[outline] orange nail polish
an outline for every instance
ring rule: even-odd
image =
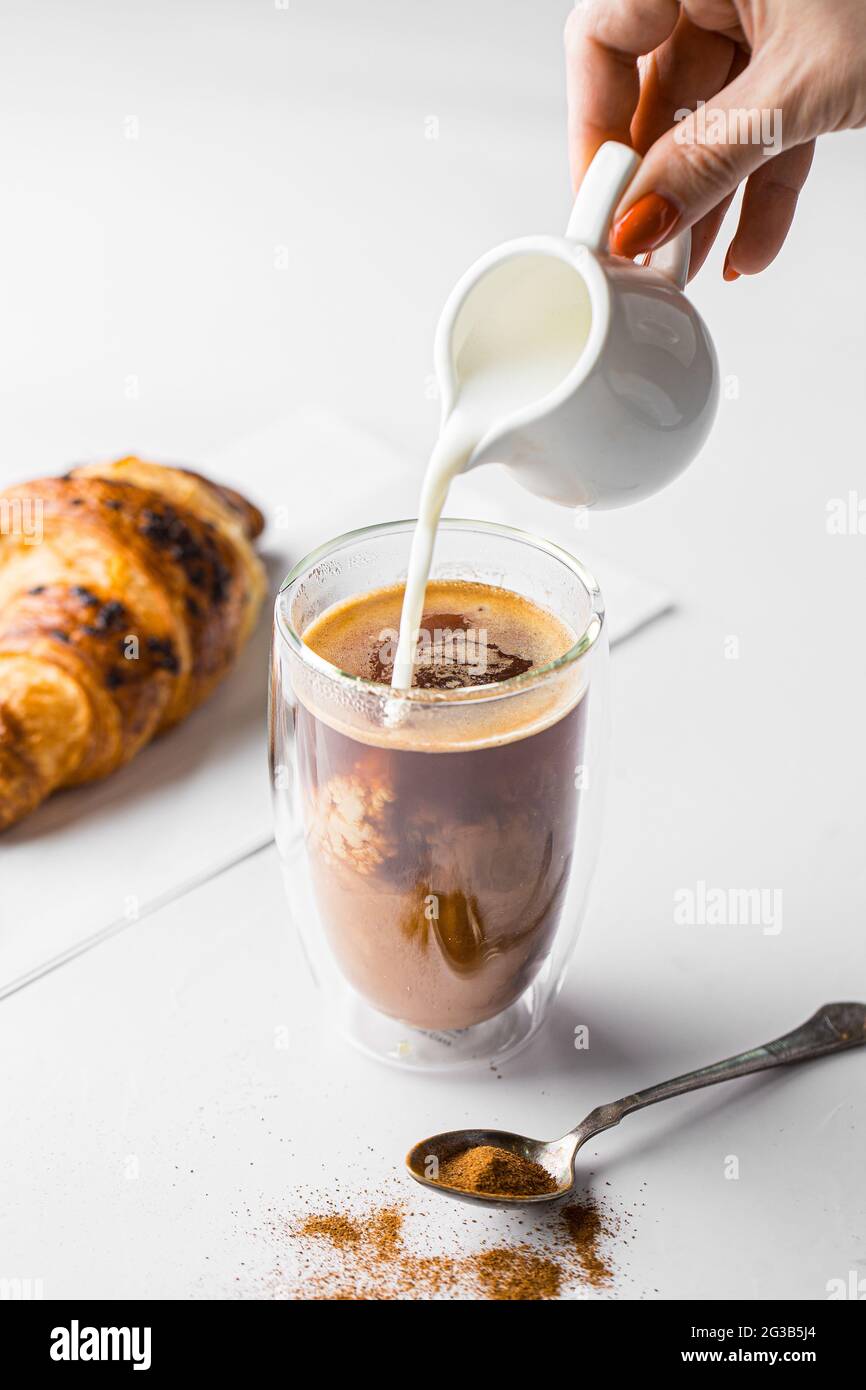
[[[730,246],[726,254],[723,269],[723,279],[727,282],[732,282],[741,277],[739,272],[730,265]]]
[[[666,199],[655,193],[650,193],[642,197],[615,223],[611,234],[610,245],[614,254],[632,258],[640,253],[653,250],[670,235],[679,218],[679,213]]]

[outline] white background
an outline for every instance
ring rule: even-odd
[[[776,1035],[831,998],[866,998],[863,623],[866,535],[828,535],[827,505],[863,484],[865,137],[855,133],[822,141],[788,245],[764,276],[724,285],[720,266],[731,225],[691,290],[714,334],[726,387],[716,430],[696,465],[668,492],[627,512],[592,516],[587,543],[673,590],[678,611],[627,644],[615,658],[613,763],[604,853],[593,902],[566,989],[545,1036],[497,1077],[421,1081],[374,1067],[328,1036],[286,925],[274,851],[266,851],[0,1004],[4,1129],[0,1276],[42,1278],[47,1296],[256,1296],[268,1268],[292,1266],[289,1244],[262,1233],[271,1210],[288,1218],[305,1193],[339,1179],[345,1191],[385,1187],[426,1212],[425,1243],[472,1242],[444,1200],[417,1202],[395,1170],[414,1137],[472,1120],[541,1134],[561,1132],[597,1103]],[[294,409],[321,408],[361,422],[398,446],[418,475],[437,422],[429,385],[435,316],[456,275],[495,241],[564,226],[569,208],[561,45],[566,4],[423,0],[138,3],[5,3],[0,21],[0,153],[2,280],[0,478],[25,478],[94,454],[137,451],[196,463]],[[593,1178],[619,1211],[634,1208],[615,1296],[826,1298],[827,1280],[865,1274],[866,1056],[857,1053],[649,1110],[598,1141]],[[783,931],[675,926],[674,893],[697,884],[783,890]],[[63,909],[63,882],[33,882],[48,917]],[[291,502],[305,460],[285,459],[285,496]],[[575,1024],[590,1024],[590,1052],[571,1048]],[[512,1217],[489,1214],[484,1228],[513,1234]],[[513,520],[544,528],[543,512],[528,508]],[[321,479],[323,539],[329,491],[341,482]],[[739,1180],[724,1179],[726,1156],[740,1158]]]

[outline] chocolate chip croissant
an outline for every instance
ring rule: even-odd
[[[20,820],[54,791],[104,777],[134,756],[152,737],[181,720],[206,697],[229,670],[254,625],[265,589],[264,571],[251,543],[264,527],[260,512],[235,492],[188,471],[127,458],[110,464],[78,467],[63,477],[46,478],[0,491],[0,830]]]

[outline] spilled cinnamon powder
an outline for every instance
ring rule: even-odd
[[[331,1242],[337,1249],[345,1252],[360,1247],[377,1261],[386,1262],[395,1258],[402,1249],[402,1235],[403,1213],[399,1207],[382,1207],[363,1219],[354,1219],[343,1213],[332,1213],[306,1217],[298,1229],[298,1234],[304,1236],[321,1237]]]
[[[306,1236],[321,1237],[329,1240],[339,1249],[345,1250],[347,1247],[357,1245],[361,1238],[361,1224],[342,1214],[328,1214],[307,1217],[299,1228],[299,1234]]]
[[[540,1207],[531,1221],[521,1217],[519,1238],[504,1241],[498,1229],[496,1244],[483,1245],[473,1253],[418,1254],[406,1243],[404,1227],[408,1211],[401,1202],[375,1205],[358,1214],[335,1205],[307,1215],[282,1228],[282,1240],[288,1237],[294,1272],[288,1280],[281,1272],[270,1290],[271,1296],[332,1301],[359,1300],[411,1300],[444,1297],[533,1301],[555,1299],[563,1293],[583,1287],[603,1288],[611,1283],[614,1271],[604,1247],[620,1226],[617,1216],[589,1195],[578,1202]],[[468,1217],[467,1224],[477,1226],[480,1222]]]
[[[563,1275],[561,1267],[555,1260],[536,1254],[527,1246],[495,1248],[472,1257],[475,1272],[484,1295],[490,1300],[538,1300],[555,1298],[560,1291]]]
[[[548,1171],[541,1165],[513,1152],[497,1147],[485,1145],[468,1149],[443,1163],[440,1168],[437,1180],[448,1186],[466,1191],[495,1195],[523,1197],[551,1193],[556,1190],[556,1183]]]
[[[599,1252],[600,1239],[605,1233],[599,1208],[589,1201],[569,1204],[561,1209],[561,1216],[586,1280],[591,1285],[598,1286],[609,1282],[612,1276],[609,1267]]]

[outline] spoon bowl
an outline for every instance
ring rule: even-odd
[[[554,1201],[567,1194],[574,1185],[573,1163],[578,1144],[575,1134],[548,1141],[535,1139],[512,1132],[489,1129],[464,1129],[445,1132],[430,1137],[413,1146],[406,1158],[406,1165],[411,1176],[421,1184],[469,1202],[506,1206]],[[467,1150],[482,1146],[489,1146],[505,1150],[543,1167],[556,1182],[556,1190],[547,1193],[522,1196],[511,1194],[471,1191],[451,1186],[432,1176],[443,1164]]]

